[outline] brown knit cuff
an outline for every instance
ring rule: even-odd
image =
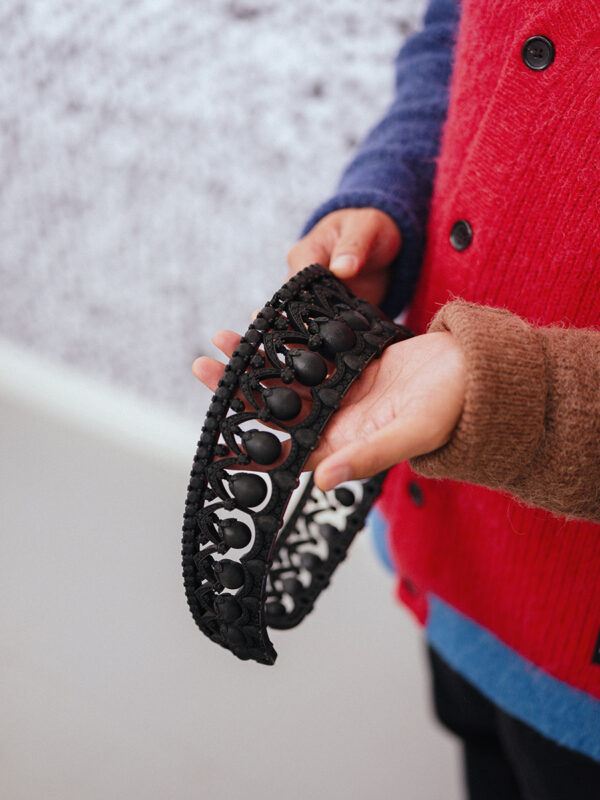
[[[542,340],[537,330],[512,313],[456,300],[443,306],[429,325],[429,332],[450,331],[463,350],[466,362],[466,397],[461,418],[449,442],[434,452],[411,459],[411,466],[422,475],[437,478],[449,478],[501,488],[516,481],[521,473],[528,468],[543,438],[546,395],[545,359]]]

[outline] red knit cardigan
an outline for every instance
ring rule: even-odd
[[[449,105],[430,212],[425,262],[406,324],[422,333],[438,308],[455,295],[480,304],[506,308],[539,325],[559,323],[582,327],[600,325],[600,3],[596,0],[574,4],[567,0],[464,0]],[[403,464],[394,468],[387,479],[381,506],[390,523],[392,554],[399,572],[398,594],[424,622],[427,614],[427,592],[435,593],[549,674],[600,698],[600,665],[591,661],[600,627],[600,525],[554,517],[546,511],[528,508],[503,494],[472,485],[421,478]],[[557,51],[554,63],[545,71],[528,70],[520,56],[524,40],[538,34],[551,38]],[[459,253],[448,242],[452,224],[461,218],[469,221],[474,232],[471,246]],[[415,504],[413,481],[422,488],[423,503]]]

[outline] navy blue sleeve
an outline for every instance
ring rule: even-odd
[[[459,14],[459,0],[430,0],[422,29],[406,41],[395,60],[396,74],[394,99],[384,118],[371,130],[343,175],[336,194],[315,211],[304,228],[303,236],[326,214],[344,208],[374,207],[391,215],[402,233],[402,248],[392,267],[392,284],[382,307],[390,316],[396,316],[410,299],[419,273],[425,244],[425,230],[442,127],[447,113],[448,93]]]

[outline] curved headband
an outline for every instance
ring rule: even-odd
[[[343,396],[372,359],[377,358],[388,345],[411,336],[408,330],[382,317],[378,309],[355,296],[325,268],[312,264],[291,278],[260,311],[235,350],[209,406],[192,469],[184,517],[182,551],[184,585],[191,613],[202,632],[240,658],[273,665],[277,656],[266,629],[295,627],[308,613],[346,553],[381,488],[384,474],[322,493],[309,478],[295,507],[283,518],[306,461]]]

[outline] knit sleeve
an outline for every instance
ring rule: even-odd
[[[458,300],[445,304],[432,321],[429,331],[450,331],[463,349],[467,370],[466,396],[461,418],[449,442],[438,450],[411,460],[411,466],[422,475],[435,478],[449,478],[479,484],[510,493],[529,505],[541,507],[563,516],[577,517],[600,522],[600,330],[557,327],[534,327],[508,311],[484,307]]]
[[[398,257],[392,267],[392,283],[382,306],[390,316],[396,316],[410,299],[419,271],[424,245],[426,221],[432,189],[435,164],[440,142],[442,126],[447,114],[448,92],[456,31],[459,17],[458,0],[430,0],[422,29],[407,40],[396,58],[395,97],[386,115],[370,132],[342,176],[337,192],[313,213],[303,231],[303,236],[324,216],[336,210],[351,207],[373,207],[385,212],[394,219],[402,235],[402,246]]]

